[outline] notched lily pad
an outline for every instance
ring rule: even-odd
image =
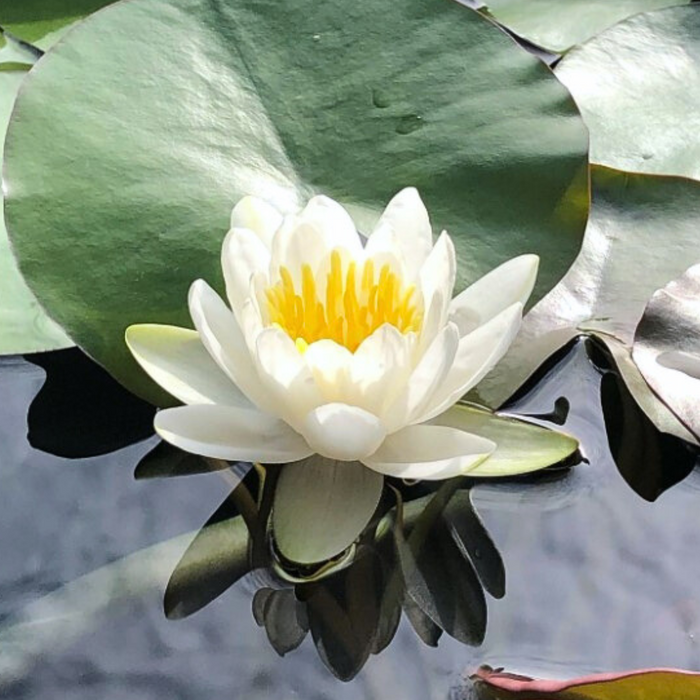
[[[659,400],[642,379],[631,358],[632,342],[646,303],[656,289],[681,274],[698,254],[697,213],[700,203],[700,183],[677,177],[665,177],[630,173],[594,166],[592,170],[593,195],[591,213],[582,249],[574,264],[561,282],[526,315],[520,333],[507,355],[478,388],[479,398],[496,407],[505,401],[546,358],[581,333],[593,334],[609,347],[624,379],[637,401],[660,429],[691,441],[694,437],[665,406],[658,406]]]
[[[13,116],[6,148],[7,222],[22,271],[43,305],[82,347],[131,389],[157,402],[158,395],[130,356],[123,342],[124,329],[135,322],[189,325],[185,300],[190,283],[201,276],[221,290],[220,249],[233,205],[245,194],[257,195],[289,212],[320,191],[350,206],[364,229],[397,190],[416,185],[433,217],[434,231],[449,230],[458,248],[459,288],[518,253],[542,253],[536,298],[553,286],[576,256],[588,211],[587,134],[572,98],[547,67],[518,46],[491,21],[451,0],[358,0],[350,6],[342,0],[309,0],[272,4],[251,0],[217,4],[206,0],[133,0],[116,4],[87,18],[54,47],[29,75]]]

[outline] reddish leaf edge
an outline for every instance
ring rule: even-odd
[[[654,674],[695,677],[700,677],[700,672],[663,667],[631,670],[622,672],[599,673],[568,680],[556,680],[534,679],[527,676],[507,672],[484,665],[469,677],[472,681],[485,683],[493,688],[514,693],[559,693],[573,690],[592,684],[616,681],[634,676],[641,676]]]

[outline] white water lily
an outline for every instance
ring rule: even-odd
[[[325,195],[312,198],[300,214],[284,217],[264,201],[247,196],[233,209],[230,230],[223,244],[222,261],[229,307],[204,280],[197,280],[190,289],[189,308],[196,331],[169,326],[139,325],[128,328],[127,342],[135,358],[156,382],[186,405],[159,411],[154,422],[160,437],[185,450],[218,459],[283,463],[299,460],[315,453],[334,460],[358,461],[383,474],[410,479],[444,479],[472,471],[497,449],[492,440],[440,423],[440,417],[485,376],[507,350],[519,329],[523,306],[534,286],[538,256],[524,255],[506,262],[452,299],[456,273],[455,247],[445,231],[434,245],[428,213],[415,189],[409,187],[393,197],[364,246],[347,211]]]

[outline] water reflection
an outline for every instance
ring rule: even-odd
[[[454,550],[471,566],[489,617],[481,645],[468,646],[446,634],[432,616],[471,622],[451,629],[465,638],[479,630],[479,593],[470,588],[470,611],[449,614],[449,598],[439,598],[455,564],[446,565],[437,585],[420,568],[435,570],[437,556],[408,546],[415,527],[411,503],[436,496],[426,485],[398,485],[402,497],[404,558],[400,560],[394,521],[399,522],[399,503],[389,490],[374,530],[384,536],[359,548],[363,556],[328,580],[291,584],[270,575],[271,548],[259,550],[265,562],[251,568],[249,550],[242,559],[221,557],[221,544],[249,538],[234,487],[241,478],[255,507],[260,508],[260,473],[240,465],[209,475],[153,480],[172,472],[172,454],[150,442],[91,459],[67,461],[31,449],[25,442],[25,407],[43,382],[42,371],[17,360],[0,365],[1,413],[0,576],[0,695],[15,698],[54,698],[58,692],[76,698],[166,697],[251,698],[292,695],[304,698],[381,698],[392,695],[419,700],[469,697],[465,678],[483,662],[532,675],[567,676],[645,666],[699,667],[700,599],[695,582],[700,578],[697,550],[698,469],[651,504],[639,497],[649,456],[659,455],[650,495],[669,487],[661,467],[672,469],[671,459],[649,447],[628,459],[614,441],[622,436],[609,419],[621,413],[603,384],[601,411],[601,372],[612,371],[583,342],[571,347],[508,406],[508,410],[548,424],[565,420],[564,428],[581,439],[588,464],[496,483],[464,484],[456,495],[467,492],[507,569],[507,595],[499,600],[499,554],[483,557],[483,545],[472,556],[457,544],[446,506],[426,537],[435,551]],[[78,402],[61,403],[62,420],[46,418],[42,427],[58,445],[61,431],[79,424],[70,414]],[[628,444],[652,445],[661,437],[641,420]],[[337,684],[318,660],[319,655],[344,678],[364,663],[352,684]],[[195,474],[205,466],[185,459],[175,471]],[[176,625],[163,616],[163,590],[170,617],[192,616]],[[398,569],[403,593],[388,585]],[[207,533],[205,546],[193,546],[199,530]],[[201,570],[208,571],[209,587],[202,585]],[[406,594],[405,578],[411,582],[414,597]],[[186,552],[197,554],[185,566]],[[625,418],[623,431],[636,423]],[[227,524],[244,523],[233,532]]]
[[[337,678],[350,681],[361,669],[372,654],[378,654],[389,645],[397,632],[402,610],[422,642],[435,647],[443,632],[463,643],[476,646],[484,640],[487,618],[484,589],[496,599],[505,595],[505,570],[500,554],[474,508],[467,479],[447,481],[435,491],[404,503],[405,494],[416,490],[392,482],[370,525],[350,551],[311,570],[285,561],[275,550],[269,519],[278,467],[268,469],[258,466],[248,472],[195,537],[172,574],[165,593],[164,606],[168,618],[183,618],[201,609],[251,572],[264,581],[252,599],[253,614],[257,624],[264,628],[274,649],[282,656],[297,648],[309,633],[321,659]]]

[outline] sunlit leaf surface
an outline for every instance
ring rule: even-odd
[[[116,4],[88,18],[42,59],[23,89],[9,134],[6,164],[8,226],[24,272],[41,301],[77,342],[128,386],[152,398],[156,395],[123,346],[123,329],[133,322],[189,323],[184,299],[191,281],[202,276],[220,289],[219,255],[231,208],[243,194],[259,195],[288,211],[319,190],[349,205],[364,232],[393,193],[410,184],[418,187],[433,217],[435,232],[448,228],[458,246],[459,287],[519,252],[540,252],[542,260],[536,296],[540,296],[560,278],[578,251],[587,213],[587,135],[573,100],[547,68],[481,15],[450,0],[392,2],[375,0],[265,4],[251,0],[218,4],[203,0],[134,0]]]
[[[636,330],[633,349],[633,357],[644,377],[654,391],[674,412],[700,441],[700,265],[694,265],[679,278],[671,282],[653,295]]]
[[[688,0],[585,0],[486,0],[485,7],[493,17],[519,35],[540,46],[554,52],[562,52],[598,34],[607,28],[634,14],[689,2]]]
[[[626,170],[648,173],[682,175],[700,179],[700,111],[696,108],[700,97],[700,5],[692,4],[643,14],[626,20],[570,52],[556,68],[556,74],[569,88],[576,99],[591,133],[591,161]]]
[[[19,273],[8,240],[4,222],[2,194],[0,192],[0,354],[21,354],[69,347],[72,343],[58,326],[46,316]],[[26,70],[0,70],[0,160],[2,160],[5,133],[17,92],[26,74]],[[22,60],[30,60],[29,55],[22,53]],[[12,54],[13,64],[15,59],[21,57]]]

